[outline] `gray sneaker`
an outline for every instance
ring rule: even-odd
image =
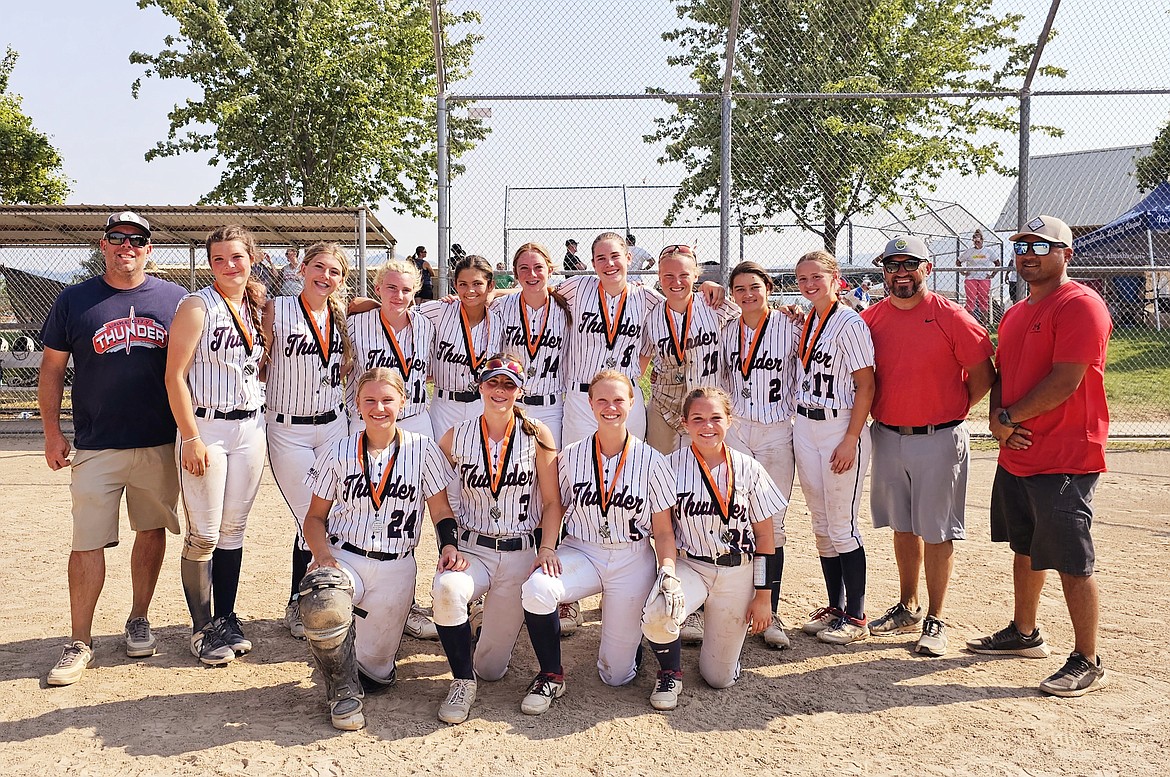
[[[235,659],[236,653],[227,643],[222,632],[221,619],[216,619],[200,630],[193,633],[190,639],[190,647],[192,654],[198,658],[204,664],[210,666],[224,666]]]
[[[48,674],[46,681],[49,686],[64,686],[73,684],[79,680],[94,657],[92,648],[79,640],[74,640],[63,648],[61,657]]]
[[[1051,652],[1038,628],[1028,635],[1021,634],[1013,620],[1008,626],[991,635],[973,639],[967,641],[967,646],[970,651],[981,654],[996,655],[1014,655],[1030,658],[1047,658]]]
[[[301,640],[305,640],[304,625],[299,613],[299,603],[297,599],[293,599],[288,602],[284,615],[283,622],[293,638]]]
[[[149,657],[155,654],[156,639],[152,633],[148,619],[144,617],[136,617],[128,620],[125,625],[125,634],[126,656],[131,657]]]
[[[948,643],[946,632],[946,625],[940,620],[929,615],[923,620],[922,633],[914,649],[914,653],[936,657],[940,657],[946,654]]]
[[[1061,669],[1040,683],[1039,688],[1046,693],[1062,697],[1079,697],[1108,685],[1107,676],[1098,656],[1095,663],[1090,663],[1081,653],[1073,652]]]
[[[917,631],[923,619],[921,606],[912,611],[900,602],[887,610],[885,614],[872,622],[869,627],[871,634],[885,636]]]

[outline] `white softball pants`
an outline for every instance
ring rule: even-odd
[[[849,425],[851,410],[841,410],[838,416],[815,421],[797,414],[793,436],[796,466],[805,500],[811,514],[818,554],[823,557],[833,557],[856,550],[863,545],[859,519],[862,494],[871,452],[871,437],[868,425],[864,426],[855,451],[854,465],[846,472],[839,474],[832,473],[829,458],[843,438]]]
[[[358,665],[365,674],[382,683],[388,682],[392,676],[407,617],[414,598],[416,574],[416,561],[413,555],[394,560],[375,560],[335,547],[331,553],[351,573],[360,579],[363,593],[353,604],[366,615],[355,613],[355,648]]]
[[[793,424],[791,420],[770,424],[744,419],[734,419],[725,441],[731,447],[752,456],[763,466],[782,493],[786,501],[790,502],[796,465],[793,443]],[[775,547],[780,548],[785,545],[784,513],[773,517]]]

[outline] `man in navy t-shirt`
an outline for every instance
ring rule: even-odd
[[[177,534],[178,481],[174,454],[176,426],[168,404],[164,381],[168,330],[179,302],[186,293],[182,287],[145,274],[145,265],[152,251],[149,222],[130,210],[110,215],[99,246],[105,260],[105,274],[62,290],[41,329],[44,349],[37,394],[45,433],[45,458],[54,471],[70,465],[74,531],[68,571],[72,620],[70,641],[46,679],[49,685],[67,685],[77,681],[93,658],[92,620],[105,575],[104,549],[118,544],[119,510],[123,492],[135,540],[131,558],[133,601],[125,632],[126,654],[134,658],[154,655],[156,642],[146,617],[165,553],[167,530]],[[76,453],[70,462],[71,443],[62,434],[60,418],[66,367],[72,355],[75,375],[72,392]]]

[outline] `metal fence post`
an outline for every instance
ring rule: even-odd
[[[358,225],[357,246],[359,277],[358,286],[358,294],[363,297],[368,297],[367,282],[367,246],[366,242],[367,232],[367,209],[363,205],[358,211],[357,218]]]
[[[436,91],[437,102],[436,107],[437,157],[436,161],[437,205],[437,255],[438,274],[436,292],[440,296],[446,293],[449,258],[450,222],[449,183],[449,149],[447,133],[447,107],[443,35],[439,5],[439,0],[431,0],[430,4],[432,23],[433,42],[435,55]]]
[[[720,124],[720,275],[722,284],[727,282],[729,273],[732,167],[731,125],[732,103],[732,81],[734,70],[735,47],[738,30],[740,7],[740,0],[732,0],[729,16],[724,74],[721,101]]]

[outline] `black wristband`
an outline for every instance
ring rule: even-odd
[[[457,547],[457,539],[458,525],[456,519],[449,517],[440,521],[436,526],[436,534],[439,552],[442,552],[443,547],[449,545]]]

